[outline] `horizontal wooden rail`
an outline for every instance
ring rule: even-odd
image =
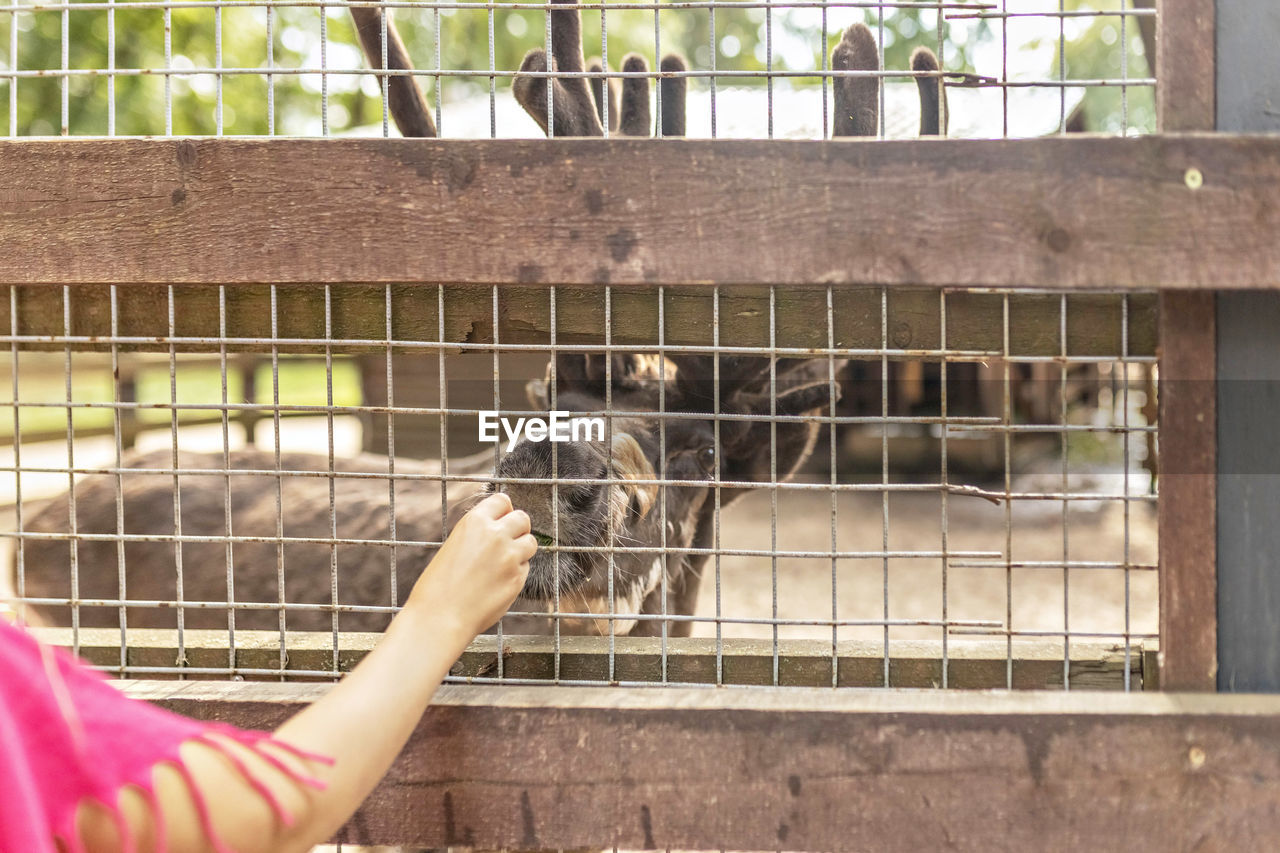
[[[884,645],[875,642],[841,641],[833,654],[829,641],[782,639],[778,646],[778,677],[780,686],[832,686],[832,657],[836,660],[838,687],[878,687],[884,684]],[[566,681],[664,682],[662,640],[656,637],[618,637],[614,639],[614,672],[609,676],[609,638],[564,636],[559,640],[560,678]],[[227,631],[186,630],[181,656],[174,629],[130,629],[126,667],[172,667],[177,676],[180,656],[189,669],[227,669],[231,660]],[[948,687],[963,689],[1000,689],[1008,685],[1007,647],[1004,639],[953,638],[947,650]],[[1126,659],[1123,648],[1111,643],[1074,640],[1071,645],[1070,687],[1097,690],[1123,690]],[[1063,682],[1062,643],[1044,639],[1016,638],[1013,644],[1013,686],[1018,689],[1060,689]],[[940,688],[943,662],[941,642],[891,641],[888,679],[893,688]],[[731,685],[771,685],[773,681],[773,644],[767,640],[725,639],[720,653],[721,683]],[[667,638],[665,679],[667,683],[717,684],[717,645],[711,638]],[[554,637],[506,635],[503,639],[503,677],[554,680],[556,648]],[[330,671],[333,666],[332,634],[321,632],[287,632],[285,673]],[[272,631],[236,631],[235,659],[236,670],[277,670],[280,665],[280,634]],[[481,635],[468,648],[450,673],[458,678],[494,678],[497,674],[497,637]],[[98,666],[113,669],[120,665],[120,634],[117,629],[80,629],[79,654]],[[379,634],[341,633],[337,668],[344,672],[357,664],[379,639]],[[1147,645],[1134,643],[1128,661],[1133,689],[1142,689]],[[49,644],[72,647],[72,630],[64,628],[35,629]]]
[[[1173,135],[1138,138],[1057,138],[1032,140],[800,141],[692,140],[58,140],[0,141],[0,283],[436,282],[571,284],[841,284],[1082,288],[1138,287],[1247,288],[1280,287],[1280,137]]]
[[[699,849],[829,851],[882,850],[1105,850],[1269,849],[1280,830],[1274,795],[1280,783],[1280,697],[1161,694],[1006,693],[985,695],[928,691],[839,691],[799,688],[724,689],[444,686],[389,774],[339,836],[346,842],[491,849]],[[330,688],[326,685],[133,682],[125,692],[193,716],[270,729]]]
[[[388,287],[376,285],[335,286],[329,290],[327,319],[325,288],[302,285],[276,287],[276,335],[272,339],[272,288],[264,285],[244,285],[224,290],[190,284],[173,288],[175,336],[196,341],[176,345],[179,352],[217,352],[224,305],[229,352],[267,352],[273,340],[288,353],[385,352]],[[1123,353],[1125,308],[1121,294],[1072,293],[1064,300],[1055,294],[1009,294],[1008,353],[1013,356],[1061,356],[1063,310],[1066,314],[1066,355],[1078,357],[1113,357]],[[831,335],[836,348],[922,352],[941,349],[943,312],[938,292],[913,288],[894,289],[883,302],[879,289],[844,288],[832,294]],[[450,285],[439,295],[435,287],[396,285],[390,288],[393,339],[399,351],[421,356],[443,339],[447,353],[457,353],[463,344],[492,345],[495,339],[492,288]],[[946,296],[946,350],[1004,354],[1004,294],[988,292],[956,292]],[[168,352],[169,287],[136,285],[116,290],[116,339],[121,351]],[[773,308],[776,342],[779,347],[828,347],[826,288],[794,287],[776,295]],[[550,344],[552,327],[549,292],[539,287],[509,286],[500,289],[497,339],[503,347]],[[770,295],[765,286],[726,287],[719,298],[721,347],[770,347]],[[710,346],[714,343],[715,298],[708,288],[670,287],[663,291],[664,346]],[[17,329],[22,348],[63,351],[67,333],[61,287],[16,287]],[[556,295],[555,342],[561,344],[604,346],[606,308],[603,288],[560,287]],[[613,345],[653,348],[658,342],[658,289],[636,287],[613,291],[609,307]],[[112,318],[110,286],[83,286],[70,288],[72,350],[104,351],[111,348]],[[1156,351],[1156,294],[1148,292],[1128,295],[1128,356],[1153,356]],[[10,294],[0,289],[0,334],[12,332]]]

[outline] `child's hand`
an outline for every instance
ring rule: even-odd
[[[530,533],[530,518],[523,510],[514,510],[507,494],[497,493],[480,502],[459,521],[415,585],[405,608],[438,615],[447,614],[456,621],[467,642],[481,631],[495,623],[508,609],[523,587],[531,559],[537,548],[536,540]]]

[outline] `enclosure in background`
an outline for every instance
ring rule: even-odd
[[[566,580],[543,600],[525,600],[459,664],[457,679],[514,681],[962,686],[1140,686],[1143,654],[1157,637],[1152,408],[1156,302],[1150,294],[1065,294],[829,288],[464,288],[339,286],[10,288],[7,296],[9,546],[16,590],[50,620],[73,628],[71,642],[122,675],[323,677],[346,669],[371,640],[348,632],[377,630],[400,601],[452,518],[483,483],[519,493],[528,481],[552,486],[561,513],[534,517],[548,553],[588,554],[604,584],[588,595]],[[540,417],[562,405],[645,441],[653,470],[642,476],[657,526],[633,515],[604,519],[596,539],[556,532],[597,511],[572,496],[590,486],[625,493],[624,473],[503,467],[509,435],[488,447],[475,444],[479,416]],[[526,386],[555,376],[563,401],[527,399]],[[586,379],[566,375],[579,363],[597,364],[596,397],[582,401]],[[364,401],[359,378],[381,364],[381,400]],[[633,591],[636,555],[662,569]],[[777,410],[796,391],[814,395],[800,414]],[[361,454],[373,436],[392,454]],[[689,455],[709,452],[714,462],[690,468]],[[408,382],[395,365],[416,366]]]

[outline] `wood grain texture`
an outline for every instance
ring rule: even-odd
[[[1216,125],[1216,0],[1157,0],[1157,48],[1159,76],[1157,88],[1157,124],[1162,133],[1213,130]]]
[[[1161,342],[1159,360],[1159,510],[1160,688],[1178,691],[1215,690],[1217,667],[1217,477],[1216,327],[1214,293],[1161,293],[1160,304]]]
[[[831,687],[833,656],[838,670],[838,687],[880,687],[883,683],[883,645],[869,641],[841,641],[834,656],[830,644],[818,640],[779,640],[779,681],[782,686]],[[180,658],[192,669],[226,669],[232,660],[226,631],[187,629],[179,656],[176,630],[130,628],[125,667],[173,667]],[[1006,687],[1006,642],[1002,639],[951,640],[948,651],[949,687],[956,689],[996,689]],[[1071,688],[1095,690],[1123,690],[1125,661],[1123,649],[1104,642],[1076,641],[1071,644]],[[1060,641],[1019,639],[1014,644],[1013,687],[1020,690],[1062,688],[1062,649]],[[891,644],[890,687],[932,688],[941,686],[941,642],[897,641]],[[666,683],[717,683],[716,641],[709,638],[669,637],[666,642],[665,677]],[[773,645],[765,640],[726,639],[721,647],[721,683],[731,685],[772,685]],[[616,637],[613,642],[614,681],[659,683],[664,680],[663,641],[657,637]],[[503,642],[504,678],[554,680],[556,647],[554,637],[506,635]],[[609,681],[609,638],[565,635],[559,639],[560,677],[568,681]],[[288,632],[285,672],[324,671],[333,668],[332,635],[326,632]],[[278,670],[281,661],[279,632],[237,630],[234,661],[239,670]],[[79,655],[96,665],[118,673],[121,659],[118,629],[79,629]],[[493,677],[496,673],[497,637],[481,634],[468,647],[449,674],[458,678]],[[371,650],[381,634],[344,632],[339,639],[338,671],[347,672]],[[74,635],[69,628],[42,628],[35,631],[44,642],[71,649]],[[1135,690],[1143,681],[1141,645],[1134,645],[1128,662]],[[219,678],[223,675],[186,674],[190,678]],[[253,680],[270,676],[244,675]]]
[[[1268,849],[1280,827],[1273,795],[1280,780],[1280,697],[1057,693],[957,694],[940,691],[842,691],[790,688],[752,690],[445,687],[440,692],[390,773],[340,835],[346,842],[517,849],[550,848],[868,850],[1130,850],[1134,851]],[[162,683],[139,682],[126,685],[126,692],[194,716],[270,728],[329,688],[323,685]]]
[[[331,334],[326,337],[326,287],[301,285],[276,286],[277,341],[284,352],[368,352],[385,354],[387,285],[337,285],[329,288]],[[835,290],[832,301],[832,338],[836,348],[923,351],[942,347],[941,312],[937,291],[898,287],[889,292],[883,318],[880,289],[856,287]],[[437,286],[391,285],[392,333],[400,353],[434,362],[435,349],[417,345],[441,342],[456,345],[474,344],[476,354],[495,340],[491,287],[456,285],[443,289],[444,323],[440,324]],[[225,298],[228,351],[269,352],[271,336],[271,287],[247,284],[223,290],[189,284],[172,288],[176,336],[205,341],[177,345],[182,352],[217,352],[221,298]],[[1067,353],[1072,356],[1115,356],[1123,352],[1124,295],[1074,292],[1067,297]],[[959,291],[946,297],[946,342],[949,352],[1003,353],[1003,294]],[[168,352],[169,288],[155,284],[117,288],[117,329],[122,351]],[[1009,352],[1014,355],[1060,356],[1061,300],[1057,295],[1024,293],[1010,295]],[[497,338],[504,348],[551,343],[550,293],[539,287],[509,286],[500,288]],[[775,303],[776,343],[783,347],[826,348],[826,288],[792,287],[779,291]],[[723,287],[720,297],[720,344],[727,347],[769,347],[770,298],[767,286]],[[664,287],[665,346],[713,346],[714,295],[708,287]],[[557,287],[556,343],[603,346],[605,342],[605,293],[600,287]],[[17,288],[18,334],[35,338],[25,348],[63,351],[65,334],[62,287],[22,286]],[[657,287],[620,288],[611,294],[612,343],[653,348],[659,340]],[[80,285],[69,289],[74,350],[108,351],[112,331],[110,286]],[[1154,356],[1156,343],[1156,300],[1154,292],[1128,295],[1129,355]],[[11,329],[9,292],[0,289],[0,331]]]
[[[840,284],[1078,288],[1263,288],[1280,286],[1280,207],[1280,138],[1168,136],[1133,139],[1086,137],[996,141],[492,140],[45,140],[0,142],[0,283],[438,282],[564,284]],[[1194,166],[1205,176],[1202,188],[1189,189],[1184,176]]]

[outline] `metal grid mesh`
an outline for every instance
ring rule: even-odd
[[[1080,130],[1126,133],[1154,130],[1154,0],[900,0],[624,2],[565,4],[510,2],[165,2],[161,0],[61,2],[12,1],[0,8],[0,126],[10,137],[50,135],[391,135],[396,121],[404,134],[470,138],[555,135],[685,135],[697,137],[812,138],[846,135],[906,137],[935,131],[965,137],[1029,137]],[[930,80],[943,80],[951,121],[932,131],[917,121]],[[586,121],[593,102],[577,79],[586,77],[599,92],[602,79],[622,89],[621,99],[596,97],[600,120]],[[841,113],[861,98],[866,121],[855,130],[841,127]],[[858,24],[871,42],[860,51],[842,40]],[[601,62],[582,64],[583,49]],[[548,72],[544,55],[559,59]]]
[[[455,679],[520,683],[802,683],[973,686],[965,661],[998,668],[992,683],[1019,687],[1022,662],[1044,661],[1066,688],[1108,668],[1111,687],[1134,688],[1140,654],[1155,637],[1154,300],[1151,295],[769,288],[634,289],[342,287],[118,287],[8,288],[4,339],[12,374],[4,480],[11,514],[5,528],[16,596],[109,670],[130,676],[332,677],[355,658],[391,616],[455,515],[484,487],[508,490],[545,537],[542,596],[518,605],[456,669]],[[489,409],[514,420],[561,409],[605,419],[603,442],[477,444],[477,418]]]

